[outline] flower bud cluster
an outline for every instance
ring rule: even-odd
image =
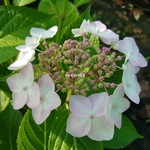
[[[69,39],[65,41],[63,45],[59,45],[55,43],[49,45],[48,47],[44,44],[46,48],[46,51],[44,51],[38,54],[39,64],[35,66],[36,74],[36,78],[38,79],[44,74],[48,73],[53,80],[58,90],[65,92],[71,89],[73,90],[75,94],[87,95],[86,94],[86,92],[90,90],[91,87],[93,90],[97,90],[98,88],[109,87],[114,88],[116,84],[107,82],[104,80],[109,78],[113,75],[116,70],[116,61],[120,61],[121,56],[117,56],[116,52],[110,53],[110,49],[106,47],[101,48],[103,49],[98,48],[96,44],[95,45],[95,40],[84,38],[83,41],[77,42],[79,41]]]

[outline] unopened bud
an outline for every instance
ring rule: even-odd
[[[92,85],[95,84],[95,80],[90,80],[90,84]]]
[[[112,87],[110,88],[115,88],[115,84],[113,83],[112,82],[110,86]]]
[[[62,86],[61,84],[57,84],[56,86],[59,90],[60,88],[61,90]]]
[[[97,86],[93,86],[92,88],[93,90],[97,90]]]
[[[102,82],[101,84],[100,82],[98,85],[99,88],[102,88],[103,86]]]
[[[61,90],[64,94],[66,92],[66,88],[62,88]]]
[[[118,55],[117,60],[121,61],[122,60],[122,56],[119,56]]]
[[[99,80],[101,83],[104,79],[104,77],[102,76],[101,77],[100,75]]]

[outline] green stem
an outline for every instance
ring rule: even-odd
[[[104,150],[104,146],[102,141],[101,144],[101,150]]]
[[[72,90],[70,88],[67,93],[66,102],[66,109],[69,109],[69,105],[68,107],[70,97],[72,93]]]
[[[6,6],[10,6],[10,4],[9,0],[4,0],[4,5]]]
[[[60,41],[60,39],[63,26],[63,23],[66,18],[65,14],[66,16],[66,12],[67,2],[69,0],[63,0],[62,13],[62,14],[59,19],[58,31],[56,39],[56,41],[59,45]]]
[[[46,143],[46,139],[47,141],[46,136],[46,119],[44,122],[44,150],[46,150],[46,146],[47,148]]]

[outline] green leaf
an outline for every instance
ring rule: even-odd
[[[0,81],[0,89],[5,92],[5,94],[9,97],[11,97],[11,93],[12,93],[9,88],[6,82]]]
[[[2,90],[0,90],[0,114],[4,109],[5,111],[5,109],[9,103],[10,101],[9,96],[8,98]]]
[[[48,149],[49,150],[103,150],[103,143],[101,142],[94,141],[87,137],[87,136],[80,138],[76,138],[72,136],[66,132],[66,124],[69,113],[68,110],[64,110],[66,111],[63,111],[53,123],[52,126],[49,138]]]
[[[146,57],[147,62],[149,59],[150,61],[150,56]]]
[[[16,6],[24,6],[31,3],[37,1],[35,0],[13,0],[13,4]]]
[[[0,64],[0,71],[1,69],[0,74],[0,81],[6,81],[6,79],[4,79],[4,77],[9,75],[12,71],[7,69],[9,65],[10,62],[6,62],[8,63],[4,63]]]
[[[74,4],[77,8],[78,7],[89,2],[91,0],[74,0]]]
[[[132,123],[127,117],[123,116],[122,120],[122,122],[123,120],[121,129],[115,128],[115,133],[113,139],[109,141],[105,141],[104,143],[104,147],[106,148],[113,149],[117,149],[122,148],[128,145],[134,140],[138,138],[143,138],[142,136],[138,134]]]
[[[48,0],[41,0],[40,4],[39,5],[39,11],[44,12],[42,13],[50,14],[50,15],[54,14],[54,16],[51,20],[52,23],[53,21],[53,24],[58,26],[58,31],[56,35],[56,42],[59,43],[60,41],[60,36],[64,33],[64,29],[65,30],[67,26],[69,26],[71,22],[76,19],[79,15],[78,10],[76,8],[70,1],[66,0],[58,0],[54,1]]]
[[[9,6],[10,7],[2,6],[0,8],[0,64],[17,55],[19,51],[18,52],[15,48],[17,45],[24,44],[25,37],[29,36],[29,32],[32,26],[33,27],[43,27],[45,28],[48,23],[49,25],[49,21],[51,16],[38,12],[35,10],[23,7],[19,7]]]
[[[49,117],[43,124],[39,125],[37,125],[34,121],[30,110],[28,110],[24,116],[24,117],[21,123],[21,127],[20,125],[17,141],[18,145],[18,150],[47,150],[47,144],[50,131],[51,127],[51,124],[55,118],[55,111],[52,111]]]
[[[15,110],[13,109],[11,104],[9,104],[6,108],[5,110],[0,113],[0,150],[15,150],[17,149],[16,142],[18,130],[22,117],[21,113],[17,110]]]
[[[77,38],[73,38],[73,34],[72,34],[71,30],[75,28],[79,28],[80,27],[82,22],[83,22],[84,19],[89,20],[87,19],[91,19],[90,12],[90,5],[84,12],[84,13],[79,16],[66,27],[68,28],[66,28],[61,36],[61,42],[62,44],[65,40],[70,39],[79,39]]]

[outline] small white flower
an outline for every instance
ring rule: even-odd
[[[22,52],[29,52],[31,50],[35,50],[36,48],[40,43],[39,43],[41,36],[37,37],[39,38],[35,37],[26,37],[25,42],[25,44],[24,45],[20,45],[16,47],[16,49]]]
[[[90,138],[97,141],[110,140],[113,138],[114,132],[114,124],[108,121],[107,120],[105,116],[105,109],[106,103],[108,99],[108,94],[105,92],[104,92],[97,94],[93,94],[88,97],[86,97],[78,95],[72,95],[70,98],[69,104],[71,113],[68,118],[67,122],[67,126],[66,131],[72,135],[76,137],[82,137],[86,135]]]
[[[124,91],[122,83],[120,84],[119,84],[117,88],[115,90],[113,94],[113,95],[110,96],[106,105],[106,117],[108,120],[109,121],[115,124],[119,129],[121,128],[122,120],[122,113],[129,108],[130,104],[130,103],[127,99],[123,98],[124,94]]]
[[[77,37],[82,36],[86,33],[87,33],[86,25],[90,23],[88,19],[87,21],[85,20],[84,19],[80,27],[81,28],[73,29],[72,30],[73,35],[74,33],[74,37]]]
[[[10,77],[7,78],[7,83],[10,89],[13,93],[12,92],[13,105],[14,109],[18,109],[22,108],[26,103],[29,108],[33,108],[39,105],[40,101],[40,91],[38,86],[37,83],[34,82],[34,77],[33,68],[31,63],[27,63],[29,64],[27,65],[21,69],[19,73],[15,74]]]
[[[86,26],[87,31],[91,33],[92,34],[96,35],[97,36],[101,38],[99,39],[101,39],[103,43],[110,45],[112,45],[118,41],[119,39],[119,35],[118,35],[111,30],[110,29],[106,29],[106,27],[103,23],[99,21],[95,21],[95,22],[88,24]]]
[[[134,66],[143,67],[147,66],[147,62],[141,53],[139,53],[139,49],[136,44],[134,39],[131,37],[125,37],[124,39],[119,41],[119,46],[117,48],[118,50],[126,55],[126,59],[125,61],[126,63],[128,59]]]
[[[32,109],[32,114],[34,119],[37,124],[41,124],[42,123],[47,119],[50,114],[51,111],[56,108],[61,104],[61,101],[57,93],[55,91],[54,93],[55,87],[54,83],[48,74],[43,75],[39,80],[38,83],[40,90],[40,104],[36,107]]]
[[[23,52],[21,51],[18,56],[17,60],[11,64],[8,68],[10,70],[18,70],[22,68],[28,64],[29,62],[34,60],[35,50],[31,50],[28,52]]]

